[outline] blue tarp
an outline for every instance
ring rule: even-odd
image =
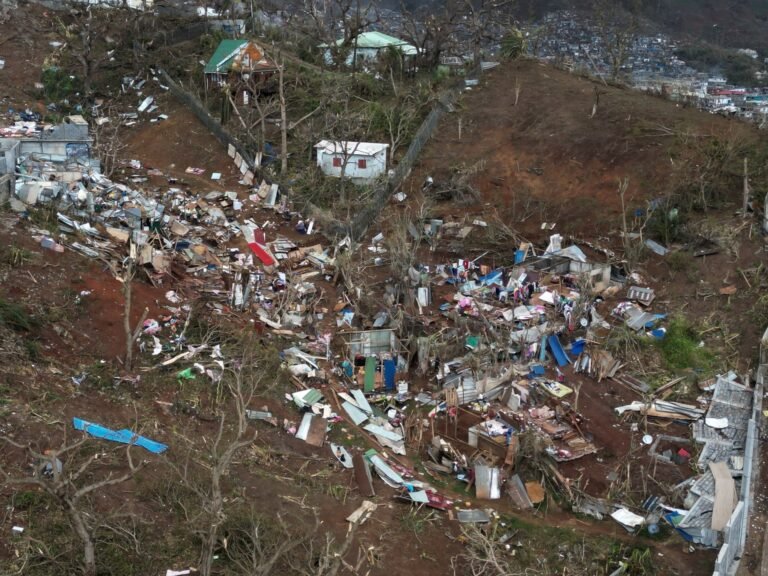
[[[557,363],[560,367],[564,366],[570,363],[570,359],[562,347],[561,343],[556,335],[551,335],[548,339],[549,346],[555,359]]]
[[[523,262],[525,258],[525,254],[526,254],[524,250],[516,250],[515,253],[514,260],[514,264],[519,264]]]
[[[385,359],[383,363],[383,375],[384,379],[385,389],[390,390],[395,390],[396,364],[395,359]]]
[[[584,339],[578,339],[572,343],[571,348],[571,353],[576,356],[580,355],[583,352],[586,342]]]
[[[497,269],[484,276],[480,276],[477,281],[482,284],[489,285],[496,283],[501,283],[502,275],[502,269]]]
[[[693,542],[694,538],[688,533],[683,529],[679,528],[678,525],[683,519],[683,515],[675,512],[670,512],[662,516],[683,538],[685,540],[689,542]]]
[[[130,430],[126,429],[115,431],[97,424],[91,423],[78,418],[73,418],[73,425],[76,430],[84,431],[95,437],[115,442],[139,446],[153,453],[159,454],[167,450],[168,446],[136,434]]]
[[[533,365],[531,368],[531,373],[536,376],[541,376],[545,374],[545,370],[544,366],[538,365]]]

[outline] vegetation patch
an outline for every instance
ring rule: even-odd
[[[29,332],[36,327],[36,322],[34,318],[26,312],[22,306],[16,303],[0,298],[0,324],[17,332]]]
[[[712,370],[716,356],[710,351],[700,345],[700,340],[694,327],[684,318],[676,317],[670,323],[664,338],[658,342],[658,346],[669,369],[676,370],[681,370],[689,368],[705,372]]]

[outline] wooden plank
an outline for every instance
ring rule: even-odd
[[[362,496],[367,497],[375,496],[375,492],[373,487],[372,478],[369,465],[362,454],[358,453],[353,456],[354,474],[359,489]]]
[[[660,387],[655,390],[654,395],[659,395],[669,390],[676,385],[684,381],[686,378],[685,376],[676,378]]]
[[[307,435],[306,442],[311,445],[318,447],[322,447],[325,440],[327,425],[326,421],[322,417],[314,415],[310,423],[309,430]]]
[[[525,482],[525,488],[529,498],[533,504],[537,504],[543,502],[545,498],[545,493],[544,489],[540,483],[536,482]]]
[[[516,460],[519,448],[519,441],[518,437],[513,435],[510,440],[504,462],[504,466],[510,466],[514,467]]]

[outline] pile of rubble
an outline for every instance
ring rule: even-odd
[[[41,246],[58,251],[70,249],[108,264],[117,276],[125,265],[136,263],[151,284],[166,287],[167,315],[143,321],[141,346],[164,367],[174,366],[180,381],[203,375],[216,384],[222,377],[225,361],[219,348],[192,344],[184,338],[192,301],[202,297],[211,313],[232,315],[252,323],[257,332],[283,338],[282,361],[296,388],[285,396],[298,415],[284,420],[281,429],[315,447],[328,447],[343,468],[352,470],[363,497],[375,495],[374,473],[404,501],[452,512],[460,522],[489,522],[492,512],[456,502],[436,489],[450,478],[466,484],[480,501],[508,498],[519,508],[530,509],[545,499],[545,486],[531,474],[526,483],[520,461],[533,444],[538,469],[580,509],[599,516],[610,514],[630,531],[665,519],[691,541],[714,546],[735,487],[724,479],[738,475],[742,420],[751,407],[748,390],[731,375],[715,381],[712,397],[695,406],[665,399],[679,379],[654,390],[600,344],[621,324],[650,339],[664,339],[666,314],[651,311],[656,294],[637,277],[624,277],[620,266],[590,260],[584,250],[553,233],[545,250],[522,242],[509,264],[482,257],[413,265],[405,278],[407,296],[386,286],[378,296],[379,309],[372,315],[363,313],[355,301],[363,295],[355,286],[337,294],[339,254],[359,248],[348,237],[329,246],[320,240],[315,222],[296,213],[278,186],[264,181],[253,187],[253,175],[240,157],[243,190],[195,192],[180,179],[129,161],[125,184],[103,177],[91,163],[21,152],[15,165],[14,210],[22,213],[37,205],[56,205],[59,235],[40,234]],[[583,376],[598,382],[609,379],[640,397],[637,401],[616,408],[616,413],[692,424],[696,441],[705,443],[697,464],[704,473],[678,488],[689,490],[688,507],[672,507],[659,497],[641,505],[592,499],[557,466],[601,452],[578,405]],[[691,458],[690,446],[670,435],[643,435],[643,445],[660,461],[681,462]],[[327,438],[351,429],[376,449],[359,452]],[[441,233],[467,236],[472,227],[429,222],[423,231],[435,241]],[[373,269],[382,267],[388,255],[380,232],[367,249]],[[268,410],[248,410],[250,419],[281,425]],[[352,516],[358,520],[371,514],[376,506],[369,502]],[[413,451],[424,460],[419,472],[407,458]],[[140,90],[142,82],[127,78],[125,89]],[[138,108],[152,112],[153,100],[147,96]],[[401,305],[404,297],[414,304],[415,315]],[[186,172],[200,176],[202,171],[191,166]],[[625,299],[615,303],[615,296],[625,290]],[[149,186],[162,177],[166,184]]]

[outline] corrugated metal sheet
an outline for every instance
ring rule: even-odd
[[[368,416],[358,408],[349,402],[346,401],[342,403],[342,407],[347,413],[352,420],[354,424],[358,426],[367,420]]]
[[[486,510],[458,510],[456,513],[457,518],[460,523],[486,523],[490,522],[490,516]]]
[[[525,486],[519,476],[515,473],[509,480],[507,484],[507,491],[512,500],[517,507],[524,510],[533,508],[533,505],[527,493]]]
[[[402,442],[403,438],[401,434],[396,433],[376,424],[370,423],[363,427],[366,430],[377,436],[384,438],[393,442]]]
[[[360,409],[361,410],[369,415],[373,413],[373,411],[364,394],[362,390],[356,389],[350,391],[355,400],[355,402]]]
[[[491,467],[484,465],[475,465],[474,469],[475,473],[475,477],[476,497],[480,499],[500,499],[499,478],[499,468]]]
[[[646,288],[642,287],[633,286],[628,289],[627,298],[631,300],[635,300],[646,306],[650,304],[655,298],[655,294],[654,290],[650,288]]]
[[[327,429],[327,425],[324,419],[311,413],[305,413],[295,437],[303,440],[311,445],[321,447],[324,442]]]
[[[370,455],[370,461],[383,481],[392,487],[397,487],[404,484],[404,479],[379,456],[376,454]]]

